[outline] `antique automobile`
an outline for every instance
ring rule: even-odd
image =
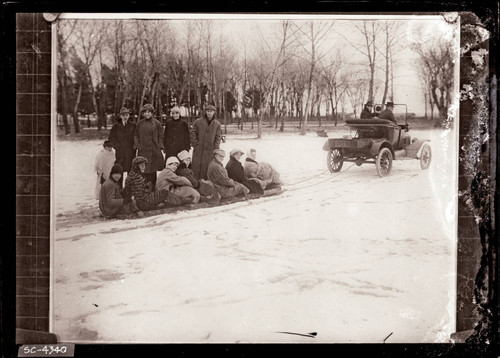
[[[356,133],[351,137],[346,135],[342,138],[329,138],[323,146],[323,150],[327,151],[327,166],[330,172],[335,173],[340,171],[344,162],[353,162],[359,166],[365,163],[374,163],[379,176],[384,177],[390,174],[392,168],[393,160],[419,160],[421,169],[424,170],[429,168],[431,161],[431,151],[430,140],[411,138],[407,121],[407,115],[404,114],[404,124],[396,124],[392,121],[375,117],[368,119],[354,119],[346,120],[346,126]]]

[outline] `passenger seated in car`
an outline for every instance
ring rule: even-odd
[[[373,117],[374,115],[372,112],[373,105],[372,101],[367,101],[360,115],[360,119],[369,119]]]
[[[386,105],[386,109],[380,113],[379,118],[382,119],[386,119],[390,120],[396,124],[397,124],[397,122],[393,113],[394,107],[394,103],[392,102],[387,102]]]

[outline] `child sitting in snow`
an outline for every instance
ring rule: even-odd
[[[110,174],[108,178],[101,187],[99,201],[99,207],[103,215],[107,218],[112,218],[119,214],[128,214],[136,212],[139,217],[143,216],[143,213],[139,210],[131,199],[129,195],[124,194],[121,189],[120,181],[123,175],[123,167],[119,164],[115,164],[111,169]],[[128,190],[126,187],[124,191]]]
[[[110,141],[106,140],[103,145],[103,149],[98,153],[95,159],[95,164],[94,169],[97,175],[97,179],[95,189],[95,194],[96,200],[99,200],[99,196],[101,187],[109,176],[111,169],[115,162],[115,153],[112,146]]]

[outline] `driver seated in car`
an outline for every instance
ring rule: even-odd
[[[386,119],[390,120],[396,124],[397,124],[397,122],[393,113],[394,107],[394,103],[392,102],[387,102],[386,105],[386,109],[380,113],[379,118],[382,119]]]

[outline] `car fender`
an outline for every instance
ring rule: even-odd
[[[323,148],[324,151],[329,151],[330,149],[330,141],[329,139],[324,143]]]
[[[381,148],[385,147],[389,148],[394,158],[395,155],[394,150],[392,144],[388,141],[384,139],[380,140],[375,140],[372,145],[370,150],[370,154],[374,157],[377,156]]]
[[[416,158],[416,159],[420,158],[421,152],[424,145],[430,143],[430,140],[424,139],[418,139],[416,140],[406,147],[407,152],[407,156],[411,158]]]

